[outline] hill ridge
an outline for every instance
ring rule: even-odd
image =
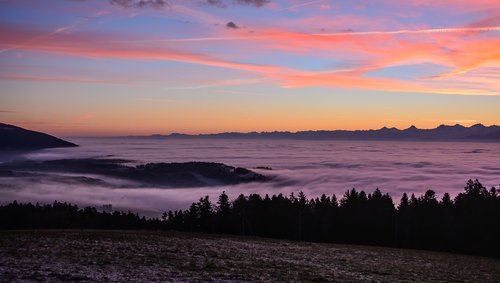
[[[48,134],[31,130],[26,129],[16,126],[4,123],[0,123],[0,150],[25,150],[49,148],[62,147],[74,147],[78,146],[78,145],[53,136]]]

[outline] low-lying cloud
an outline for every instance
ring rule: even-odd
[[[236,185],[182,188],[178,187],[164,187],[101,175],[52,172],[11,175],[7,172],[0,179],[0,205],[13,201],[50,203],[55,200],[71,202],[80,205],[100,206],[104,204],[112,204],[114,209],[135,211],[148,216],[159,216],[163,211],[171,209],[187,209],[191,203],[206,195],[214,202],[223,190],[233,199],[242,194],[258,193],[264,195],[296,193],[302,191],[309,197],[335,194],[339,198],[352,187],[371,193],[376,188],[391,195],[396,204],[403,193],[420,195],[428,189],[434,189],[439,197],[447,192],[454,196],[461,192],[468,178],[478,179],[487,187],[498,185],[500,168],[497,164],[498,156],[495,143],[468,143],[454,144],[405,142],[401,143],[369,142],[335,142],[329,141],[308,143],[303,141],[229,141],[191,140],[169,141],[168,146],[155,140],[143,140],[143,147],[139,153],[134,142],[118,143],[111,152],[104,140],[92,145],[104,156],[114,155],[124,159],[140,158],[140,162],[185,162],[195,160],[225,163],[229,165],[245,167],[274,178],[267,183],[255,182]],[[65,154],[67,158],[84,157],[95,152],[88,150],[90,141],[81,140],[74,141],[84,146],[78,148],[45,150],[24,155],[31,160],[40,160],[60,158]],[[259,166],[269,166],[274,170],[252,169]]]

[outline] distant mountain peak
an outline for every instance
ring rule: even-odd
[[[471,128],[486,128],[486,126],[482,125],[484,124],[478,123],[473,125],[472,124]]]

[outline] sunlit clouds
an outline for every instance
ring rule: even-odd
[[[312,107],[315,96],[307,95],[313,88],[329,94],[332,100],[341,93],[359,92],[385,100],[387,96],[379,93],[416,94],[433,99],[428,95],[475,96],[479,100],[500,95],[500,4],[496,1],[352,1],[177,1],[117,2],[52,0],[43,5],[36,1],[0,1],[3,16],[0,24],[0,84],[10,88],[2,87],[1,100],[14,105],[11,89],[20,89],[29,96],[39,83],[42,89],[58,83],[73,84],[75,88],[89,88],[81,85],[91,85],[94,91],[113,93],[112,88],[133,85],[137,94],[179,91],[177,101],[182,100],[182,92],[222,92],[261,93],[282,98],[287,93],[301,91],[310,101],[304,104]],[[494,123],[498,117],[459,117],[459,121],[473,120]],[[255,130],[270,129],[264,125],[257,125]],[[97,124],[98,118],[84,121]],[[399,105],[411,111],[412,105]],[[365,128],[375,126],[367,122]],[[242,108],[246,100],[240,100]]]

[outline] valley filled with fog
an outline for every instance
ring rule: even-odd
[[[129,166],[150,163],[188,162],[192,161],[219,162],[231,166],[246,168],[271,178],[267,181],[231,185],[208,182],[208,186],[194,187],[159,186],[135,180],[95,173],[80,173],[63,170],[38,172],[28,169],[12,174],[0,174],[0,202],[4,204],[12,201],[50,203],[55,200],[71,202],[83,206],[89,205],[98,207],[107,204],[112,204],[115,210],[130,210],[148,216],[159,216],[163,211],[171,209],[185,209],[194,201],[207,194],[214,200],[224,190],[232,199],[241,193],[286,194],[302,191],[311,198],[322,194],[342,196],[346,190],[354,188],[371,192],[377,188],[390,194],[396,203],[404,192],[420,195],[427,189],[435,190],[439,198],[445,191],[454,196],[463,190],[463,186],[468,179],[479,179],[486,187],[497,186],[500,182],[500,145],[496,143],[444,142],[346,141],[249,140],[224,140],[208,139],[186,140],[166,140],[150,138],[68,138],[81,147],[48,149],[15,155],[3,155],[1,161],[4,165],[17,160],[37,161],[71,159],[113,159]]]

